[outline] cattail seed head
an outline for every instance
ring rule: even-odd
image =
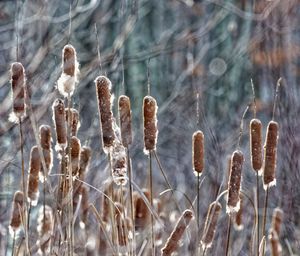
[[[240,195],[241,179],[241,175],[244,159],[243,153],[241,151],[237,150],[233,152],[231,160],[231,168],[228,187],[228,196],[226,210],[229,214],[231,213],[238,212],[238,211],[240,207]]]
[[[72,175],[75,176],[78,174],[79,168],[80,158],[80,154],[81,146],[80,141],[77,137],[73,136],[72,135],[70,143],[71,149],[71,161],[72,171]]]
[[[9,228],[12,235],[15,232],[20,228],[22,221],[22,216],[24,197],[23,192],[19,191],[16,191],[14,195],[12,207],[12,210],[10,224]]]
[[[274,256],[281,256],[282,254],[282,246],[281,246],[277,232],[275,230],[271,229],[269,233],[269,238],[271,250],[271,255]]]
[[[201,241],[202,247],[205,248],[210,248],[212,244],[214,237],[218,220],[219,216],[221,212],[222,207],[220,203],[215,201],[216,202],[214,202],[210,204],[206,218],[203,235]]]
[[[52,137],[51,136],[51,130],[50,126],[46,125],[41,125],[39,129],[39,133],[41,146],[42,147],[43,155],[46,167],[46,170],[43,170],[40,175],[41,181],[44,181],[44,171],[47,178],[52,168],[53,158],[53,156],[51,146]]]
[[[103,148],[106,153],[108,153],[108,149],[112,146],[115,139],[115,135],[113,127],[113,121],[112,104],[113,98],[110,91],[111,89],[111,82],[107,77],[103,76],[98,76],[95,80],[96,90],[98,102],[98,109],[100,117],[100,123],[102,131]]]
[[[53,104],[53,118],[55,126],[56,135],[57,139],[57,144],[56,146],[57,150],[60,150],[65,148],[67,143],[67,134],[66,123],[65,112],[65,108],[63,100],[59,99],[56,99]]]
[[[77,133],[80,126],[79,113],[76,109],[72,108],[66,108],[65,110],[66,114],[65,112],[66,117],[66,121],[70,127],[71,132],[71,136],[77,136]],[[70,111],[70,119],[68,116]]]
[[[134,203],[134,213],[135,223],[136,229],[140,230],[144,230],[149,224],[151,219],[151,215],[149,210],[146,204],[143,199],[138,192],[134,191],[133,193]],[[146,198],[150,201],[150,194],[149,190],[145,189],[142,190]]]
[[[127,178],[126,180],[127,174],[127,168],[126,151],[125,147],[117,140],[116,139],[113,146],[111,149],[111,160],[112,178],[116,185],[125,185],[127,182]]]
[[[277,151],[278,131],[278,123],[274,121],[270,121],[268,125],[267,130],[266,139],[264,147],[264,159],[263,178],[264,186],[265,190],[268,187],[275,186],[276,184],[275,172],[276,166]]]
[[[128,147],[132,142],[132,137],[131,118],[131,110],[130,101],[129,97],[125,96],[126,95],[121,95],[119,98],[119,115],[120,121],[121,137],[123,146]]]
[[[25,85],[26,81],[25,72],[24,68],[22,64],[18,62],[16,62],[11,64],[11,82],[13,101],[13,111],[10,116],[10,121],[14,122],[18,122],[18,119],[24,117],[26,108],[25,101],[25,90],[26,92]]]
[[[45,209],[42,207],[40,208],[38,216],[38,224],[37,229],[39,236],[39,253],[40,255],[49,254],[50,252],[50,239],[53,228],[53,222],[54,224],[53,217],[53,213],[51,207],[47,205],[45,205]],[[45,212],[45,217],[44,215]]]
[[[158,133],[157,124],[157,105],[156,101],[153,97],[149,96],[145,96],[143,102],[143,107],[144,127],[144,151],[147,155],[149,151],[154,150],[156,149],[157,137]]]
[[[162,256],[171,256],[172,253],[175,252],[178,246],[178,243],[182,237],[184,232],[188,226],[190,222],[193,217],[193,214],[191,210],[185,210],[179,219],[173,231],[169,237],[165,245],[161,250],[162,254]]]
[[[240,203],[240,207],[239,211],[235,214],[234,219],[234,225],[235,229],[239,231],[243,229],[244,225],[243,224],[242,218],[243,216],[243,200],[241,197]]]
[[[91,158],[92,151],[90,147],[86,146],[82,146],[84,147],[81,147],[80,157],[79,172],[79,178],[82,180],[84,180],[85,173],[87,172],[88,168]]]
[[[250,142],[251,158],[252,168],[257,172],[261,171],[263,161],[262,152],[262,124],[260,120],[258,119],[252,119],[250,122]]]
[[[272,229],[276,232],[279,237],[281,229],[281,228],[283,217],[283,211],[279,208],[278,207],[274,209],[272,217]]]
[[[37,146],[33,146],[31,150],[30,155],[30,163],[29,170],[28,175],[29,173],[28,180],[28,202],[30,202],[32,206],[33,206],[37,205],[39,194],[39,174],[41,170],[41,164],[39,152]]]
[[[202,131],[196,131],[193,135],[192,155],[193,159],[193,168],[196,176],[197,175],[201,175],[204,168],[204,135]]]
[[[62,66],[63,71],[57,83],[59,92],[65,97],[68,97],[68,95],[72,95],[74,91],[76,83],[78,83],[79,65],[77,60],[77,56],[75,48],[71,45],[66,45],[63,49],[62,53],[63,57]]]

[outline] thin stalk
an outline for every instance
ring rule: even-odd
[[[231,229],[231,218],[229,214],[228,218],[229,218],[228,222],[227,235],[226,250],[226,254],[224,255],[228,256],[229,248],[230,241]]]
[[[199,221],[200,211],[200,174],[198,171],[197,176],[197,229],[198,227],[197,236],[197,241],[200,241],[200,225]],[[197,249],[198,251],[198,248]]]
[[[205,247],[203,251],[202,256],[205,256],[207,249],[207,247]]]
[[[30,217],[32,205],[30,201],[28,209],[27,224],[28,229],[29,231],[30,223]]]
[[[267,213],[268,201],[269,187],[267,186],[265,197],[264,208],[263,223],[262,233],[262,237],[266,235],[266,229],[265,231],[266,223]]]
[[[12,254],[10,255],[14,256],[15,244],[15,239],[16,233],[14,230],[13,239],[12,250]]]
[[[150,200],[151,206],[153,209],[153,184],[152,163],[152,152],[150,149],[149,154],[149,175],[150,193]],[[152,213],[151,216],[151,239],[152,251],[152,255],[155,255],[155,247],[154,240],[155,242],[154,229],[154,219]]]
[[[256,176],[256,193],[257,209],[257,256],[259,256],[259,240],[260,242],[259,236],[260,232],[259,231],[260,223],[259,218],[260,220],[259,215],[259,176],[257,171]]]

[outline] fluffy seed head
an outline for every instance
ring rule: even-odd
[[[39,241],[39,247],[40,245],[39,253],[40,255],[49,254],[50,252],[50,239],[53,228],[53,215],[51,207],[47,205],[45,205],[45,211],[44,209],[43,207],[40,208],[38,216],[38,223],[37,230],[40,238]],[[44,217],[44,212],[45,212],[45,216]]]
[[[150,223],[151,217],[150,212],[143,198],[135,191],[133,192],[134,204],[134,213],[135,223],[136,229],[140,230],[144,230],[148,225]],[[150,201],[150,194],[149,190],[145,189],[143,189],[143,192],[146,198]]]
[[[11,84],[12,88],[13,104],[13,112],[9,119],[12,121],[18,121],[19,116],[20,117],[24,117],[25,113],[25,106],[26,108],[25,101],[25,84],[26,80],[25,76],[25,72],[24,68],[22,64],[18,62],[16,62],[11,64]]]
[[[52,156],[51,141],[52,139],[51,134],[51,130],[50,126],[46,125],[41,125],[39,129],[39,131],[40,141],[43,153],[45,163],[46,167],[46,171],[45,169],[44,172],[41,172],[40,179],[41,177],[41,181],[44,181],[44,173],[45,171],[46,176],[49,174],[52,168],[53,154]]]
[[[243,229],[244,226],[243,225],[242,216],[243,218],[243,200],[241,197],[240,203],[240,207],[239,211],[235,214],[234,219],[234,225],[235,229],[239,231]]]
[[[9,227],[11,232],[15,232],[20,228],[22,221],[22,216],[24,196],[22,191],[16,191],[14,195],[12,207],[12,211],[11,216],[10,225]]]
[[[169,237],[165,245],[161,250],[162,254],[162,256],[171,256],[172,253],[175,252],[178,246],[178,243],[182,237],[186,229],[190,222],[193,217],[193,214],[191,210],[185,210],[179,219],[173,231]]]
[[[66,126],[65,109],[64,102],[60,99],[56,99],[53,104],[53,118],[55,126],[56,135],[57,139],[57,150],[65,148],[67,143],[67,131]]]
[[[144,149],[145,153],[149,153],[149,151],[154,150],[156,149],[157,137],[158,133],[157,124],[157,105],[156,101],[153,97],[149,96],[145,96],[143,102],[143,107],[144,127]]]
[[[80,126],[79,113],[76,109],[72,108],[69,110],[67,107],[65,110],[66,118],[66,120],[68,123],[70,127],[71,131],[71,135],[73,136],[77,136],[77,132]],[[69,113],[69,111],[71,116],[70,118],[68,117]]]
[[[201,174],[204,168],[204,135],[202,131],[196,131],[193,135],[192,155],[193,159],[193,168],[196,175]]]
[[[262,165],[263,161],[262,152],[262,124],[260,120],[258,119],[252,119],[250,123],[250,142],[251,158],[252,168],[257,172],[261,170]]]
[[[228,187],[228,197],[226,209],[229,214],[231,213],[238,212],[238,211],[240,207],[240,195],[241,179],[241,175],[244,159],[243,153],[241,151],[237,150],[233,152],[231,160],[231,168]]]
[[[214,202],[210,204],[206,218],[203,235],[201,241],[202,247],[205,248],[210,248],[212,244],[214,237],[218,220],[219,216],[221,212],[222,207],[220,203],[218,202]]]
[[[28,202],[31,202],[32,207],[33,206],[37,205],[39,194],[39,174],[41,170],[41,164],[39,152],[37,146],[33,146],[31,150],[30,155],[30,162],[28,175]]]
[[[113,128],[113,124],[112,101],[112,96],[110,91],[111,87],[111,82],[107,77],[103,76],[98,76],[95,80],[96,90],[98,102],[98,109],[100,117],[100,123],[102,131],[103,148],[106,153],[108,153],[108,149],[112,146],[115,139],[115,134]]]
[[[80,151],[81,147],[80,141],[77,137],[73,136],[72,135],[70,143],[71,149],[71,156],[72,174],[74,176],[76,176],[79,170],[80,155]]]
[[[276,185],[275,171],[276,167],[277,150],[278,132],[278,123],[274,121],[270,121],[268,125],[267,130],[266,139],[264,147],[264,161],[263,176],[264,188],[270,187]]]
[[[87,171],[91,158],[91,154],[92,154],[91,148],[87,146],[82,146],[84,147],[81,147],[80,157],[79,172],[79,178],[82,180],[84,180],[84,176]]]
[[[281,228],[283,216],[283,211],[279,208],[275,208],[273,212],[272,219],[272,229],[276,232],[279,237],[281,229]]]
[[[131,110],[130,101],[129,97],[125,96],[126,95],[121,95],[119,98],[119,114],[120,122],[121,134],[122,144],[126,147],[128,147],[132,142],[132,136],[131,117]]]
[[[123,145],[117,140],[116,139],[113,146],[111,149],[111,160],[112,178],[116,185],[125,185],[127,181],[126,176],[127,178],[127,168],[126,151]]]

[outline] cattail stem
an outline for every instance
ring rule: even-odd
[[[267,212],[268,202],[269,186],[267,186],[265,196],[264,208],[263,221],[262,233],[262,237],[265,236],[266,238],[266,228],[265,230],[266,224]]]
[[[255,90],[252,78],[251,79],[251,84],[253,96],[254,111],[254,118],[256,118],[256,114],[257,110],[256,101]]]
[[[153,207],[153,182],[152,165],[152,150],[149,150],[149,180],[150,198],[150,202],[152,209]],[[153,214],[151,214],[151,239],[152,255],[155,255],[155,242],[154,225],[154,221]]]
[[[226,254],[224,255],[228,256],[229,250],[230,239],[231,231],[231,217],[232,216],[228,215],[228,219],[229,217],[228,222],[227,235],[226,250]]]
[[[207,248],[206,246],[203,250],[202,256],[205,256],[207,249]]]
[[[28,209],[27,224],[28,229],[29,231],[30,223],[30,217],[32,205],[30,201]]]
[[[13,238],[12,249],[12,254],[10,255],[14,256],[15,247],[15,243],[16,233],[14,230]]]
[[[197,225],[198,229],[197,236],[198,237],[197,241],[201,240],[200,239],[200,225],[199,221],[200,211],[200,174],[198,171],[197,176]]]
[[[257,213],[257,256],[259,255],[259,240],[260,242],[259,236],[260,232],[259,231],[260,225],[259,206],[259,175],[257,171],[256,176],[256,197]]]
[[[280,77],[277,82],[275,94],[274,98],[273,109],[272,116],[272,120],[274,120],[276,108],[276,105],[278,97],[279,88],[281,84],[282,78]]]

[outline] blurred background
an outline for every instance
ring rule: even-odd
[[[1,207],[0,212],[0,246],[6,247],[8,240],[6,236],[13,194],[20,186],[21,161],[18,125],[7,121],[12,108],[10,77],[9,71],[11,63],[17,60],[17,45],[19,50],[18,59],[25,66],[29,96],[37,124],[48,124],[53,126],[51,106],[55,98],[61,97],[55,87],[61,72],[61,60],[62,48],[69,42],[76,48],[80,67],[80,81],[73,97],[73,105],[80,111],[81,125],[78,135],[82,143],[91,146],[93,150],[92,162],[87,179],[90,184],[101,189],[106,178],[104,172],[107,161],[102,149],[94,81],[99,74],[105,74],[112,80],[114,97],[114,114],[117,119],[117,97],[123,93],[130,97],[134,119],[133,123],[134,142],[130,149],[132,159],[134,180],[141,187],[146,186],[148,161],[143,152],[142,107],[143,97],[148,94],[147,84],[150,83],[150,94],[157,99],[158,107],[158,133],[157,153],[172,185],[189,196],[192,201],[196,198],[196,179],[192,170],[191,153],[193,132],[200,128],[205,133],[205,167],[201,189],[201,218],[205,217],[208,205],[215,199],[220,187],[225,187],[228,158],[237,147],[241,118],[246,106],[253,101],[251,78],[255,87],[257,110],[257,117],[261,119],[265,130],[272,117],[275,89],[278,78],[282,79],[275,116],[280,128],[277,165],[277,186],[270,190],[267,228],[269,227],[272,209],[278,206],[284,210],[284,223],[280,239],[285,255],[300,255],[300,174],[299,170],[300,158],[300,91],[299,87],[300,65],[300,4],[298,0],[252,0],[205,0],[201,1],[185,0],[118,0],[39,1],[35,0],[9,1],[1,0],[0,6],[0,182]],[[245,117],[241,147],[246,159],[243,171],[243,188],[253,198],[255,188],[255,172],[251,169],[249,147],[249,123],[253,116],[254,108],[252,104]],[[247,232],[233,232],[233,255],[249,255],[248,241],[252,234],[249,228]],[[216,242],[210,251],[211,255],[222,255],[225,242],[226,214],[223,210],[220,228],[216,235]],[[34,133],[29,118],[24,120],[25,146],[25,167],[27,171],[30,149],[35,143]],[[158,194],[167,188],[156,162],[154,168],[154,187]],[[246,207],[245,225],[251,228],[251,209]],[[91,201],[96,201],[100,194],[90,189]],[[189,206],[179,192],[177,197],[183,207]],[[58,173],[58,164],[56,156],[52,173]],[[53,175],[53,185],[57,181]],[[261,206],[264,197],[261,193]]]

